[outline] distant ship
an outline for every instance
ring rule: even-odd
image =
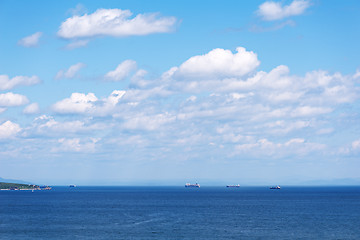
[[[281,189],[279,185],[277,186],[270,187],[270,189]]]
[[[240,186],[240,184],[236,184],[238,185],[228,185],[225,187],[230,188],[239,188]]]
[[[76,187],[76,185],[69,185],[69,187]]]
[[[200,185],[197,183],[193,184],[187,183],[186,182],[185,187],[196,188],[200,188]]]

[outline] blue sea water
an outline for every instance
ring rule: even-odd
[[[55,187],[50,191],[0,191],[0,240],[11,239],[360,239],[360,187],[284,187],[280,190],[271,190],[266,187],[244,187],[236,188],[214,187],[189,188],[179,187],[79,187],[75,188],[61,187]]]

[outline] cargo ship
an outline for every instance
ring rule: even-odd
[[[200,185],[197,183],[193,184],[187,183],[186,182],[185,187],[196,188],[200,188]]]
[[[270,189],[281,189],[279,185],[277,186],[270,187]]]
[[[240,184],[236,184],[238,185],[228,185],[225,187],[230,188],[239,188],[240,186]]]

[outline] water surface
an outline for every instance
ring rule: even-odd
[[[244,187],[236,188],[214,187],[189,188],[179,187],[55,187],[50,191],[0,191],[0,239],[188,239],[360,239],[360,187],[284,187],[280,190],[271,190],[266,187]]]

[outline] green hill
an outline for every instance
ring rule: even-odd
[[[38,189],[41,188],[37,185],[26,184],[10,183],[0,182],[0,189],[12,189],[16,190],[17,189]]]

